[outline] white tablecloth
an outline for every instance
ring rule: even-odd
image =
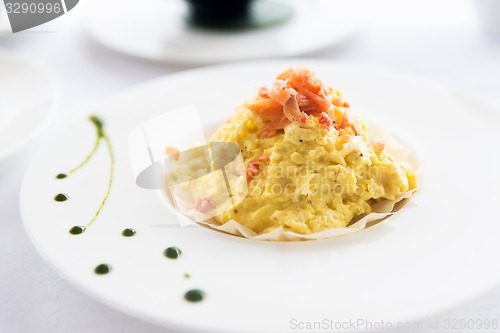
[[[24,171],[38,147],[44,143],[52,132],[85,115],[112,95],[143,81],[184,69],[177,67],[147,63],[111,52],[97,45],[87,36],[83,25],[85,1],[81,1],[80,5],[68,14],[33,31],[0,38],[0,46],[11,50],[28,59],[52,77],[59,93],[57,110],[41,134],[20,151],[0,164],[0,332],[11,333],[23,332],[78,333],[148,332],[152,333],[169,331],[122,314],[96,302],[71,287],[48,268],[31,244],[23,228],[18,207],[19,190]],[[326,49],[307,56],[348,61],[399,70],[432,78],[469,93],[500,109],[500,41],[485,36],[477,28],[473,3],[466,0],[421,0],[409,1],[385,0],[369,5],[367,25],[356,37],[341,45]],[[437,314],[438,328],[425,330],[435,332],[447,332],[447,320],[473,319],[478,320],[500,320],[500,280],[499,288],[447,313]],[[367,7],[360,1],[360,11],[367,11]],[[477,330],[470,331],[493,332],[494,330]]]

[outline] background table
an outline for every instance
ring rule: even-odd
[[[34,30],[0,38],[0,46],[14,51],[46,72],[53,80],[58,92],[57,109],[42,132],[24,148],[0,164],[0,332],[100,333],[129,332],[153,333],[169,331],[124,315],[94,301],[62,281],[43,261],[33,248],[23,228],[18,207],[19,190],[25,169],[39,146],[46,142],[52,132],[87,114],[111,96],[142,81],[185,69],[180,67],[147,63],[109,51],[95,44],[85,33],[84,24],[85,4],[93,0],[85,0],[67,15]],[[429,77],[471,94],[500,109],[500,41],[483,35],[477,28],[473,3],[466,0],[421,0],[409,1],[385,0],[370,4],[359,1],[360,11],[367,14],[366,26],[358,35],[345,43],[307,56],[373,65]],[[440,328],[425,331],[445,332],[446,319],[479,319],[500,320],[500,280],[498,288],[469,303],[433,318]],[[500,261],[493,261],[491,265],[498,265]]]

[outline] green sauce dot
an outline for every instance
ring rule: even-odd
[[[136,234],[136,230],[132,228],[127,228],[122,231],[122,235],[125,237],[131,237],[135,235]]]
[[[203,291],[196,289],[195,289],[187,291],[184,296],[185,300],[186,300],[190,302],[197,302],[201,301],[205,298],[205,294]]]
[[[63,202],[69,199],[68,195],[62,193],[58,193],[60,194],[57,194],[54,198],[55,201],[59,202]]]
[[[164,251],[164,255],[169,258],[172,259],[177,259],[182,253],[180,249],[176,247],[169,247]]]
[[[184,276],[185,279],[190,279],[190,277],[191,277],[189,273],[185,273]]]
[[[62,173],[60,174],[59,174],[55,177],[58,179],[63,179],[67,177],[67,175]]]
[[[73,226],[69,231],[69,233],[75,235],[82,234],[86,229],[86,227],[82,226]]]
[[[101,264],[97,266],[94,271],[96,272],[94,273],[101,275],[109,273],[111,270],[112,269],[110,265],[106,264]]]

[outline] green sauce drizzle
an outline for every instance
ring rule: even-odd
[[[110,265],[106,264],[101,264],[97,266],[94,271],[96,274],[101,275],[109,273],[112,269]]]
[[[92,115],[89,118],[96,130],[96,140],[94,146],[90,152],[82,162],[72,169],[67,173],[61,173],[56,176],[57,179],[62,179],[66,178],[74,173],[83,167],[90,162],[100,146],[100,145],[104,140],[110,158],[109,175],[107,190],[104,197],[101,202],[99,207],[92,219],[88,222],[80,233],[84,232],[86,228],[91,226],[98,217],[103,209],[110,194],[113,182],[115,161],[113,148],[110,140],[104,130],[104,124],[102,120],[96,116]],[[77,225],[70,230],[70,233],[75,234],[79,233],[73,233],[71,231],[78,227]],[[58,200],[56,195],[56,201],[66,201],[64,200]],[[66,198],[67,201],[67,195]]]
[[[125,237],[131,237],[135,235],[136,234],[136,230],[132,228],[127,228],[122,231],[122,235]]]
[[[164,251],[164,255],[169,258],[172,259],[177,259],[182,253],[180,249],[176,247],[169,247]]]
[[[107,137],[106,136],[104,132],[104,126],[102,120],[101,120],[95,116],[90,116],[89,119],[94,125],[96,130],[96,140],[94,145],[91,151],[90,152],[82,162],[72,169],[70,170],[68,174],[70,175],[74,173],[83,167],[88,163],[89,163],[97,151],[103,138]]]
[[[88,228],[97,218],[103,209],[110,194],[113,182],[114,174],[114,162],[115,164],[113,148],[110,140],[107,135],[103,132],[102,123],[98,118],[92,116],[89,120],[93,121],[96,126],[98,139],[97,142],[99,142],[104,138],[109,155],[110,159],[110,163],[109,172],[110,176],[108,182],[107,190],[105,195],[102,201],[100,206],[94,216],[91,220],[87,225]]]
[[[68,195],[67,195],[63,193],[58,193],[60,194],[57,194],[54,198],[55,201],[59,202],[63,202],[68,200],[69,199]]]
[[[202,291],[198,289],[194,289],[187,292],[186,292],[184,296],[185,300],[189,301],[190,302],[198,302],[202,301],[205,297],[205,293]]]
[[[105,136],[104,130],[104,125],[101,119],[93,115],[89,117],[89,120],[95,125],[97,132],[98,139],[99,138],[101,138]]]
[[[72,227],[69,231],[70,234],[74,235],[78,235],[82,233],[86,230],[86,227],[82,226],[76,226]]]

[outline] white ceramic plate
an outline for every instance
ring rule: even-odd
[[[86,166],[66,179],[58,180],[54,176],[77,165],[93,147],[96,130],[86,118],[63,131],[37,155],[26,174],[21,192],[21,211],[26,228],[33,242],[46,261],[69,282],[89,295],[125,313],[169,327],[190,331],[235,332],[291,331],[296,322],[331,320],[342,323],[364,319],[374,322],[394,322],[418,320],[467,302],[500,282],[500,266],[496,264],[500,250],[500,224],[493,214],[500,200],[497,145],[500,140],[500,116],[482,105],[469,100],[438,84],[389,72],[315,60],[289,60],[221,66],[184,72],[147,83],[127,92],[94,112],[102,118],[115,152],[115,175],[109,199],[101,214],[84,234],[73,236],[67,232],[74,225],[83,225],[91,220],[105,193],[109,178],[110,161],[104,144]],[[158,192],[136,187],[129,162],[127,142],[129,133],[144,121],[164,112],[194,103],[199,107],[202,122],[208,132],[231,116],[235,105],[256,93],[258,86],[271,83],[273,76],[291,64],[306,64],[327,82],[344,91],[355,112],[368,121],[382,126],[414,150],[423,166],[420,190],[402,210],[382,223],[352,235],[327,240],[296,243],[259,242],[222,234],[200,227],[178,228],[173,213],[168,210]],[[195,304],[186,302],[182,295],[193,287],[206,291],[206,300]],[[163,249],[177,245],[184,253],[178,261],[163,257]],[[93,274],[94,267],[101,263],[109,263],[114,269],[104,277]],[[120,232],[127,227],[136,228],[137,236],[124,238]],[[54,202],[53,196],[60,192],[69,194],[68,202]],[[183,126],[179,122],[178,131],[182,134]],[[185,273],[192,274],[190,279],[183,278]]]
[[[282,25],[244,32],[222,32],[194,29],[187,26],[185,22],[187,7],[184,0],[144,0],[139,2],[127,0],[94,1],[88,8],[87,22],[88,29],[93,38],[103,45],[119,52],[154,61],[184,64],[201,64],[220,63],[245,59],[265,58],[303,54],[337,44],[352,36],[360,28],[359,5],[345,0],[278,0],[292,7],[295,13],[294,17]]]
[[[0,50],[0,160],[6,157],[17,150],[33,136],[41,126],[51,112],[54,98],[54,92],[52,84],[44,75],[27,63],[6,51]]]

